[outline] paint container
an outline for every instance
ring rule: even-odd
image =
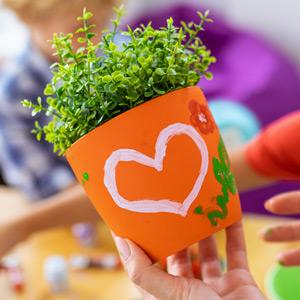
[[[51,256],[46,259],[46,260],[44,264],[44,277],[49,286],[50,292],[54,294],[63,294],[67,292],[69,288],[68,279],[68,269],[66,260],[61,256]]]
[[[24,290],[24,281],[23,272],[21,268],[19,267],[12,267],[14,268],[9,268],[7,271],[10,284],[11,287],[14,292],[18,293],[22,293]]]
[[[5,270],[6,270],[11,289],[16,293],[21,293],[24,291],[25,283],[24,275],[20,262],[16,259],[12,257],[6,257],[0,267],[1,270],[1,268]]]
[[[75,270],[82,270],[90,268],[94,268],[108,270],[115,270],[120,268],[121,264],[119,257],[119,256],[116,255],[112,253],[110,254],[105,254],[98,256],[94,257],[82,255],[72,255],[69,260],[70,266]]]
[[[97,228],[95,224],[85,223],[78,223],[72,226],[72,231],[73,235],[81,246],[86,247],[94,247],[97,245],[98,241]]]
[[[268,299],[277,300],[298,300],[300,293],[300,286],[299,282],[300,266],[291,266],[287,267],[279,264],[274,264],[276,265],[272,266],[265,276],[265,287],[266,295]]]

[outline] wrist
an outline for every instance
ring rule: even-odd
[[[13,230],[15,235],[16,235],[16,239],[21,240],[27,239],[31,234],[33,230],[33,226],[32,221],[27,214],[25,214],[13,220],[10,224],[10,226]]]

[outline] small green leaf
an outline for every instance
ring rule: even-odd
[[[138,99],[139,97],[139,95],[136,90],[132,89],[129,89],[128,92],[128,94],[126,98],[131,100],[134,101]]]
[[[87,34],[87,39],[91,39],[97,35],[94,33],[90,33],[92,32],[88,33]]]
[[[44,89],[44,93],[46,96],[49,95],[53,95],[54,91],[52,85],[53,84],[47,84],[46,88]]]
[[[213,74],[210,72],[206,72],[204,75],[206,79],[211,80],[213,78]]]
[[[156,68],[155,73],[160,76],[161,76],[165,75],[165,73],[163,69],[161,68]]]
[[[138,65],[133,65],[131,68],[134,73],[138,72],[140,68],[139,67]]]
[[[112,76],[113,80],[118,82],[122,81],[124,77],[122,73],[120,71],[116,71],[112,73]]]
[[[149,90],[149,91],[144,92],[144,96],[148,98],[152,96],[153,94],[153,90]]]
[[[26,100],[22,100],[21,102],[24,107],[31,108],[33,104],[31,103],[33,102],[29,102],[31,101],[24,99]]]
[[[176,73],[175,69],[171,68],[170,70],[169,68],[167,75],[170,76],[176,76],[177,75],[177,71]]]
[[[146,61],[147,60],[143,57],[139,57],[138,59],[138,63],[139,62],[141,66],[145,65]]]
[[[110,83],[112,81],[112,77],[110,75],[106,75],[102,77],[102,81],[105,83]]]
[[[86,42],[86,38],[82,37],[78,37],[77,39],[78,43],[82,44]]]
[[[109,48],[111,51],[115,51],[117,49],[117,45],[115,43],[111,42],[110,41]]]
[[[77,34],[86,32],[86,30],[84,28],[80,28],[76,30],[75,33]]]
[[[85,11],[83,16],[84,20],[88,20],[93,17],[93,14],[91,12],[87,11]]]
[[[166,91],[164,89],[153,86],[153,89],[157,94],[162,95],[166,93]]]
[[[110,84],[108,90],[109,92],[113,94],[116,93],[118,88],[116,84]]]

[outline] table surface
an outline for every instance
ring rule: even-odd
[[[110,252],[115,250],[108,228],[101,223],[99,226],[100,246],[96,249],[81,248],[73,237],[69,229],[58,229],[46,231],[36,234],[26,241],[16,247],[11,253],[21,260],[24,271],[26,283],[25,292],[21,295],[14,294],[10,289],[6,278],[4,274],[0,274],[0,290],[1,300],[69,300],[121,300],[134,300],[139,299],[138,293],[128,279],[126,274],[122,271],[108,271],[92,270],[80,272],[71,272],[70,277],[70,294],[63,296],[54,296],[49,293],[48,288],[43,278],[43,263],[46,257],[50,255],[62,255],[67,257],[74,253],[95,254]],[[282,221],[274,218],[249,215],[244,217],[244,225],[246,236],[250,266],[253,274],[260,287],[264,290],[264,281],[266,273],[275,261],[276,254],[282,250],[300,245],[288,243],[276,244],[267,244],[262,242],[259,238],[258,233],[261,228]],[[5,188],[0,188],[0,220],[2,223],[5,219],[24,211],[29,206],[19,193],[13,190]],[[224,257],[224,245],[225,239],[223,233],[219,233],[217,237],[220,248],[220,255]]]

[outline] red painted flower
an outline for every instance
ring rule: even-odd
[[[214,131],[215,125],[214,120],[207,106],[202,104],[199,104],[196,100],[192,100],[189,104],[189,110],[190,110],[192,114],[190,118],[191,124],[201,132],[204,134],[212,133]]]

